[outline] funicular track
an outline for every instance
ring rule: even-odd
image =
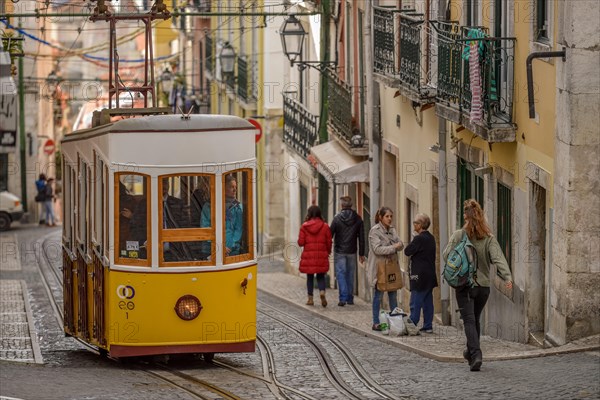
[[[305,322],[262,301],[258,301],[262,310],[258,310],[258,312],[276,321],[291,330],[313,349],[327,378],[335,388],[347,398],[364,399],[365,395],[361,392],[350,388],[351,387],[338,371],[339,368],[334,365],[328,352],[318,341],[314,339],[314,335],[307,333],[306,330],[315,334],[324,339],[334,350],[340,354],[350,370],[366,390],[377,396],[373,398],[387,399],[410,398],[409,396],[405,397],[398,397],[398,395],[390,392],[377,383],[365,370],[357,359],[342,342]],[[295,325],[285,321],[286,319],[292,321]],[[272,312],[265,312],[264,309],[270,310]],[[298,325],[303,328],[299,329]]]

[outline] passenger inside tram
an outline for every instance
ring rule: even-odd
[[[242,247],[243,223],[243,207],[237,198],[237,180],[234,174],[227,174],[225,180],[225,203],[226,255],[240,255]]]
[[[226,256],[232,256],[241,254],[245,252],[242,248],[242,240],[244,232],[244,228],[243,223],[244,219],[243,214],[243,205],[237,198],[237,180],[235,172],[225,175],[225,203],[224,207],[225,213],[225,252]],[[210,210],[210,204],[202,208],[201,223],[201,227],[205,227],[210,226],[211,211]],[[210,248],[210,242],[204,242],[204,253]]]
[[[187,227],[189,223],[185,223],[184,212],[184,202],[179,198],[169,194],[170,187],[169,178],[163,178],[162,183],[162,211],[163,229],[175,229]],[[163,256],[165,261],[177,261],[192,260],[188,246],[183,242],[163,242]]]
[[[135,175],[122,175],[119,180],[119,254],[121,258],[142,259],[147,259],[146,249],[147,237],[147,208],[146,185],[143,183],[145,178]],[[125,183],[129,185],[128,189]]]

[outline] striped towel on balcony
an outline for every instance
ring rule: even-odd
[[[471,99],[470,122],[480,122],[483,118],[482,95],[481,79],[478,48],[477,44],[470,44],[469,69],[469,73],[471,93]]]

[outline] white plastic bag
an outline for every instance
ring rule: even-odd
[[[404,318],[407,314],[403,310],[399,308],[395,308],[392,313],[388,315],[388,322],[389,326],[390,336],[400,336],[407,335],[406,327],[404,322]]]
[[[387,335],[389,334],[389,330],[388,319],[389,315],[383,310],[381,310],[379,316],[379,321],[380,327],[382,334]]]

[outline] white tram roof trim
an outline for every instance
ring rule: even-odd
[[[82,139],[100,134],[107,133],[130,132],[143,131],[147,132],[156,131],[163,132],[186,131],[190,130],[203,131],[234,130],[241,129],[256,130],[256,127],[246,120],[236,116],[220,115],[197,114],[191,115],[189,119],[185,119],[180,115],[165,115],[147,116],[124,119],[89,129],[74,132],[65,136],[63,141],[68,141]]]

